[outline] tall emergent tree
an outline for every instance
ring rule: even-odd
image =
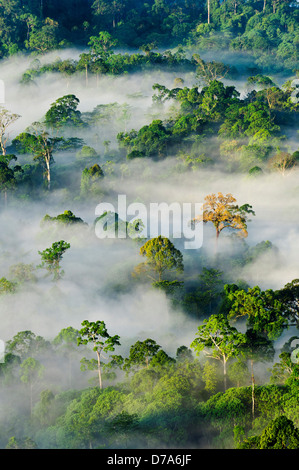
[[[60,263],[64,254],[66,250],[70,248],[70,244],[62,240],[53,243],[51,247],[39,252],[40,256],[41,254],[42,262],[39,267],[47,269],[48,273],[53,275],[53,281],[59,280],[63,276],[64,272],[61,268]]]
[[[72,361],[73,357],[77,351],[77,339],[79,336],[79,332],[71,326],[70,327],[64,328],[60,331],[58,335],[53,339],[53,344],[59,351],[63,355],[68,358],[69,366],[69,387],[73,386],[72,385]]]
[[[45,115],[45,123],[48,128],[56,129],[67,126],[84,126],[84,123],[81,118],[81,112],[77,109],[80,101],[75,95],[69,94],[57,99],[54,103],[52,103],[50,108]]]
[[[284,329],[288,327],[288,319],[285,311],[286,309],[276,293],[270,289],[262,291],[259,286],[254,286],[256,287],[246,289],[248,290],[240,289],[232,290],[227,293],[227,297],[231,302],[228,318],[236,320],[239,318],[246,317],[248,327],[252,328],[257,333],[259,333],[272,340],[278,339],[284,330]]]
[[[256,215],[249,204],[245,204],[239,207],[236,203],[236,199],[229,193],[224,196],[220,191],[218,195],[212,194],[205,197],[205,202],[203,206],[203,213],[193,219],[193,223],[202,222],[207,223],[212,222],[216,230],[216,247],[217,249],[218,240],[221,232],[225,229],[230,229],[236,231],[238,236],[244,238],[248,236],[247,228],[248,216],[250,214]]]
[[[245,343],[240,345],[240,350],[250,362],[251,376],[252,402],[252,417],[254,420],[255,414],[255,386],[254,367],[254,363],[259,361],[265,362],[273,360],[274,354],[275,352],[272,341],[250,328],[246,331],[245,336]]]
[[[7,131],[8,127],[12,125],[15,121],[21,117],[18,114],[12,113],[3,107],[0,107],[0,144],[2,152],[2,155],[6,155],[6,147],[9,137],[7,134]]]
[[[108,332],[104,321],[89,322],[88,320],[84,320],[81,324],[83,328],[79,332],[79,336],[77,340],[78,345],[82,344],[86,345],[90,342],[93,346],[93,351],[95,351],[97,356],[97,366],[99,382],[100,390],[103,386],[102,381],[102,363],[101,365],[102,353],[111,352],[115,350],[115,346],[120,344],[119,339],[121,338],[117,335],[111,336]]]

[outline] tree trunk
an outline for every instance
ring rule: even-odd
[[[51,188],[51,181],[50,166],[50,162],[48,158],[46,158],[46,168],[47,168],[46,172],[47,182],[47,187],[49,191]]]
[[[72,386],[72,358],[70,354],[69,359],[69,388],[73,387]]]
[[[100,353],[97,349],[98,368],[98,372],[99,382],[100,389],[102,389],[102,383],[101,368]]]
[[[216,231],[216,235],[215,250],[215,255],[217,255],[218,251],[218,244],[220,233],[219,229],[218,228],[217,226]]]
[[[207,0],[208,4],[207,2],[208,12],[208,24],[210,24],[210,0]]]

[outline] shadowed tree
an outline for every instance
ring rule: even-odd
[[[290,173],[290,171],[298,167],[299,161],[299,153],[298,151],[291,154],[287,152],[279,151],[274,156],[269,159],[268,164],[269,168],[277,171],[283,176],[285,176]]]
[[[228,74],[230,67],[220,62],[213,61],[209,62],[204,61],[198,54],[193,54],[192,58],[197,63],[196,75],[199,80],[204,82],[208,86],[212,81],[216,80],[218,81],[224,78]]]
[[[245,439],[238,447],[241,449],[298,449],[299,443],[299,430],[294,425],[293,421],[282,415],[272,420],[266,427],[259,436],[252,436]]]
[[[9,112],[8,110],[2,107],[0,107],[0,144],[3,156],[4,155],[6,155],[6,145],[9,139],[9,137],[7,134],[7,130],[9,126],[10,126],[20,118],[21,117],[17,114]]]
[[[283,303],[277,297],[276,293],[270,289],[263,291],[257,286],[252,288],[248,288],[247,292],[243,289],[239,289],[227,291],[227,298],[231,303],[228,314],[228,318],[234,320],[241,318],[247,317],[247,325],[257,333],[261,334],[270,339],[273,340],[277,339],[288,325],[288,320],[285,315]]]
[[[69,365],[69,387],[73,386],[72,385],[72,360],[77,352],[77,340],[79,336],[79,331],[72,327],[68,327],[62,329],[59,334],[55,337],[53,341],[53,345],[58,349],[59,353],[64,355],[67,357]]]
[[[147,370],[151,361],[157,354],[161,347],[153,339],[147,339],[143,341],[138,341],[133,345],[131,346],[130,351],[129,358],[126,358],[124,364],[124,370],[128,370],[134,368],[138,367],[136,368],[145,367]]]

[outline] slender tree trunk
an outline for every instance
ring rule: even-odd
[[[0,143],[2,152],[2,155],[5,156],[6,154],[6,150],[4,140],[4,136],[2,135],[0,139]]]
[[[208,14],[208,24],[210,24],[210,0],[207,0]]]
[[[70,354],[69,359],[69,388],[71,388],[72,384],[72,358]]]
[[[253,368],[253,361],[251,358],[251,374],[252,392],[252,417],[254,420],[255,408],[255,382]]]
[[[226,367],[227,361],[225,357],[223,359],[223,364],[224,380],[224,391],[228,390],[227,389],[227,372]]]
[[[97,349],[98,368],[98,372],[99,382],[100,389],[102,389],[102,383],[101,366],[100,353]]]
[[[31,381],[30,381],[29,385],[30,391],[30,417],[32,417],[33,405],[33,385]]]
[[[46,168],[47,168],[46,172],[47,182],[47,187],[49,191],[51,188],[51,179],[50,166],[50,162],[48,158],[46,158]]]

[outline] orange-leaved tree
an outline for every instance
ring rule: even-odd
[[[248,235],[247,229],[248,215],[251,214],[255,215],[251,205],[245,204],[239,207],[236,203],[236,199],[229,193],[224,196],[220,191],[218,194],[210,194],[205,197],[205,202],[203,205],[203,212],[192,220],[193,223],[201,222],[205,223],[212,222],[216,230],[216,250],[218,243],[218,239],[222,231],[226,228],[237,231],[235,232],[239,237],[246,238]]]

